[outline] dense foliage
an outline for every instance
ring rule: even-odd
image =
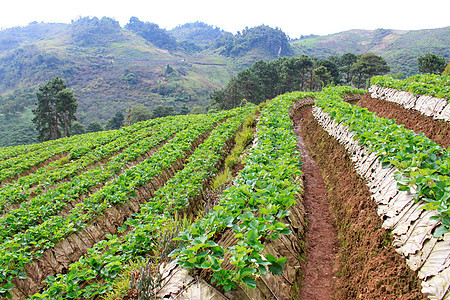
[[[238,32],[237,36],[226,36],[221,38],[216,42],[215,47],[222,49],[220,53],[229,56],[241,56],[250,51],[256,49],[266,54],[270,57],[274,58],[282,56],[290,56],[294,54],[289,44],[288,38],[284,32],[280,29],[274,29],[265,25],[261,25],[253,28],[245,28],[242,33]]]
[[[26,107],[23,112],[19,114],[20,113],[8,114],[0,115],[0,145],[4,145],[15,146],[19,145],[30,144],[38,142],[37,138],[37,134],[35,126],[32,122],[33,114],[31,110]]]
[[[36,101],[36,96],[33,92],[31,88],[27,90],[16,90],[12,93],[4,96],[0,96],[0,113],[8,116],[13,115],[16,113],[20,113],[24,112],[25,108],[33,105]]]
[[[444,57],[441,57],[435,54],[429,53],[426,54],[418,57],[418,69],[420,73],[425,74],[425,73],[432,74],[441,75],[445,69],[447,63]]]
[[[429,95],[450,100],[450,75],[442,75],[442,76],[430,74],[425,74],[419,75],[412,76],[404,80],[400,80],[387,76],[379,76],[371,78],[371,84],[387,87],[393,88],[399,90],[411,92],[415,95]]]
[[[89,17],[83,17],[73,21],[70,25],[70,29],[71,35],[73,39],[78,45],[83,46],[103,45],[117,40],[121,37],[121,28],[119,22],[111,18],[105,17],[99,19],[96,17],[91,18]]]
[[[320,91],[324,86],[344,84],[352,84],[358,87],[366,86],[366,82],[373,76],[387,73],[390,69],[382,57],[369,53],[362,55],[348,53],[341,56],[332,56],[327,59],[321,59],[311,58],[305,55],[298,57],[283,57],[267,62],[260,60],[247,69],[240,72],[221,90],[216,90],[211,96],[214,106],[223,109],[230,109],[238,106],[243,99],[256,104],[284,93],[295,91]]]
[[[156,46],[163,49],[174,50],[177,48],[177,43],[174,37],[173,37],[164,29],[159,28],[158,24],[148,22],[144,22],[140,21],[137,17],[131,17],[128,24],[126,24],[125,28],[141,36]]]
[[[267,273],[266,267],[274,274],[281,274],[286,258],[277,258],[271,255],[264,256],[262,252],[264,248],[263,239],[277,239],[279,234],[289,234],[290,232],[283,220],[289,213],[289,207],[296,205],[296,196],[301,190],[298,180],[301,175],[299,154],[296,148],[297,139],[292,129],[292,122],[288,115],[292,102],[306,94],[294,93],[280,96],[268,102],[261,112],[260,120],[257,125],[258,141],[256,147],[251,150],[245,166],[234,182],[233,186],[225,190],[217,205],[203,218],[194,223],[189,229],[181,233],[177,239],[182,242],[181,246],[171,253],[182,267],[205,269],[213,272],[212,281],[219,285],[223,285],[226,291],[236,287],[236,283],[243,283],[252,288],[256,287],[256,278]],[[227,247],[219,245],[217,239],[226,229],[234,233],[238,243]],[[222,267],[225,260],[225,252],[232,269]]]
[[[170,30],[169,33],[176,38],[178,42],[188,41],[193,43],[202,47],[208,47],[215,43],[219,39],[225,38],[230,38],[234,35],[230,32],[226,32],[218,27],[214,27],[205,23],[196,21],[198,22],[188,23],[180,25]]]

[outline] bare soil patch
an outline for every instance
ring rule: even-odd
[[[396,119],[397,124],[404,124],[406,128],[412,130],[417,133],[423,133],[430,139],[446,148],[450,147],[450,124],[442,120],[435,120],[431,117],[426,116],[415,110],[409,110],[398,104],[383,100],[370,98],[370,94],[366,93],[363,98],[355,104],[364,107],[373,112],[379,117],[392,119]]]
[[[335,299],[425,299],[420,290],[420,282],[414,272],[408,268],[404,259],[392,247],[389,232],[381,228],[382,222],[376,212],[377,208],[363,179],[358,176],[344,147],[326,133],[315,120],[312,114],[307,114],[302,125],[306,144],[310,149],[312,156],[319,166],[326,185],[328,189],[328,197],[334,213],[338,234],[339,246],[337,258],[335,288]]]
[[[326,187],[318,166],[311,156],[308,146],[304,143],[303,136],[306,134],[304,126],[304,120],[306,116],[311,114],[311,106],[300,109],[294,116],[294,131],[297,136],[297,148],[301,151],[302,165],[302,169],[304,181],[304,197],[303,199],[306,211],[307,221],[306,250],[306,259],[301,268],[302,276],[299,299],[332,299],[334,292],[332,283],[334,275],[333,267],[335,263],[338,245],[337,233],[334,222],[334,217],[330,210]]]

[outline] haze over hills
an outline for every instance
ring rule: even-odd
[[[291,41],[281,30],[262,25],[254,28],[246,28],[236,35],[201,22],[189,23],[168,31],[155,24],[132,18],[124,28],[111,18],[85,18],[77,19],[70,24],[32,23],[27,26],[0,30],[0,113],[8,111],[8,116],[0,115],[0,146],[31,142],[33,138],[30,108],[35,104],[35,88],[56,76],[63,78],[78,99],[79,106],[77,113],[78,120],[85,125],[94,121],[104,124],[117,111],[124,111],[132,105],[143,104],[150,109],[160,104],[173,106],[178,112],[184,104],[190,108],[197,106],[205,108],[209,105],[209,95],[216,89],[223,87],[230,78],[259,59],[270,60],[278,57],[305,54],[322,58],[351,51],[357,54],[371,52],[383,56],[391,66],[393,73],[402,72],[405,76],[417,72],[416,61],[419,55],[429,52],[450,58],[450,27],[423,31],[367,30],[354,30],[326,36],[309,37],[299,40]],[[10,123],[22,124],[22,128],[11,128]],[[27,139],[17,139],[27,133]],[[14,123],[5,117],[17,119]]]

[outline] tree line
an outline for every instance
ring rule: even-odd
[[[223,89],[216,90],[211,96],[212,104],[209,110],[229,109],[239,106],[244,100],[257,104],[290,91],[319,91],[325,86],[342,84],[355,86],[359,88],[366,87],[371,77],[388,73],[390,69],[385,60],[381,57],[370,53],[359,55],[347,53],[341,56],[335,55],[325,59],[312,58],[305,55],[297,57],[282,57],[268,62],[260,60],[231,79]],[[92,122],[85,128],[77,119],[75,115],[78,105],[77,100],[61,78],[56,77],[39,87],[36,93],[37,106],[33,111],[34,116],[33,121],[36,126],[39,141],[51,140],[82,133],[116,129],[150,119],[179,114],[204,113],[203,107],[194,107],[191,111],[185,104],[177,113],[172,105],[156,105],[151,111],[145,106],[140,104],[131,107],[124,113],[117,111],[104,128],[97,122]],[[418,58],[418,68],[421,73],[441,74],[447,66],[445,59],[433,54],[428,53]]]
[[[257,104],[281,94],[293,91],[319,91],[325,86],[342,84],[355,86],[359,88],[365,87],[366,83],[371,77],[388,73],[390,68],[382,57],[370,53],[359,55],[347,53],[341,56],[335,55],[325,59],[312,58],[305,55],[298,57],[283,57],[267,62],[260,59],[247,69],[240,72],[222,89],[217,90],[211,95],[212,107],[219,109],[230,109],[240,105],[242,99]]]

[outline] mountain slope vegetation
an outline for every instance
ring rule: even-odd
[[[22,128],[29,128],[34,125],[20,115],[34,108],[36,88],[56,76],[63,78],[78,100],[77,119],[84,127],[95,121],[103,126],[118,112],[124,113],[132,106],[142,104],[150,110],[160,105],[173,107],[174,113],[200,106],[205,112],[211,103],[210,96],[214,91],[225,87],[229,79],[258,60],[269,61],[282,56],[297,56],[305,54],[311,57],[323,58],[348,52],[359,53],[373,52],[386,58],[392,73],[401,72],[405,75],[417,73],[416,57],[429,51],[449,58],[449,27],[432,30],[412,31],[378,30],[372,31],[354,30],[327,36],[306,36],[299,40],[290,40],[283,31],[262,25],[233,34],[201,22],[190,23],[168,30],[150,22],[144,22],[133,16],[123,28],[115,20],[107,17],[95,18],[83,17],[68,24],[32,22],[27,26],[0,30],[0,129],[8,135],[8,131],[1,124],[10,122],[12,116],[24,123]],[[28,143],[36,141],[34,132],[30,132],[27,138],[19,139],[8,136],[0,140],[0,146]]]
[[[351,30],[329,35],[309,37],[291,42],[296,54],[305,54],[309,56],[323,58],[333,55],[342,55],[349,52],[357,54],[369,53],[370,52],[381,56],[386,59],[394,74],[401,72],[404,76],[408,77],[418,73],[417,66],[417,58],[421,55],[429,52],[450,59],[450,26],[442,28],[419,30],[395,30],[387,29],[365,30]]]

